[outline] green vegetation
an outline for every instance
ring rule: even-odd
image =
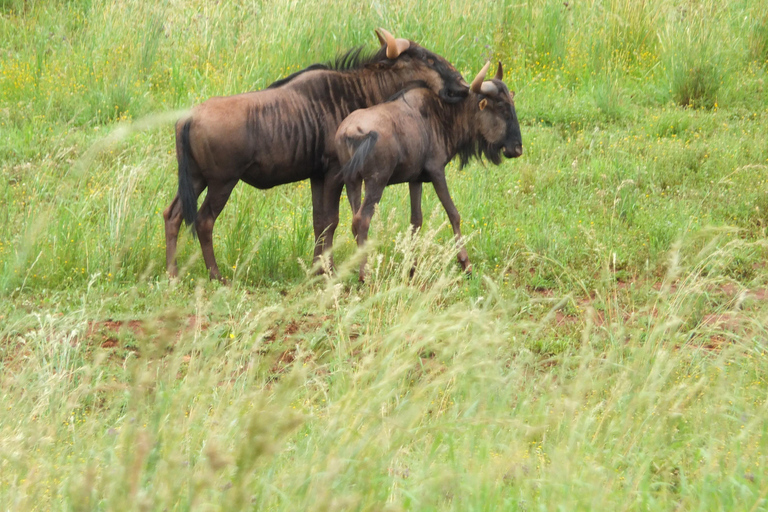
[[[764,510],[768,508],[767,330],[768,122],[768,7],[761,2],[607,1],[466,2],[200,1],[0,0],[0,509],[418,510]],[[311,206],[307,182],[260,192],[241,184],[217,223],[214,246],[231,288],[208,282],[198,244],[185,232],[180,242],[180,281],[165,278],[162,213],[177,189],[172,123],[180,111],[211,96],[249,91],[356,45],[374,46],[377,25],[441,53],[469,77],[489,58],[502,60],[521,122],[526,153],[518,160],[448,170],[449,185],[462,218],[474,275],[460,275],[444,213],[427,186],[425,232],[409,238],[407,187],[388,188],[372,226],[371,279],[358,286],[348,208],[344,202],[335,253],[339,269],[332,277],[311,277]],[[419,263],[413,279],[407,278],[414,257]]]

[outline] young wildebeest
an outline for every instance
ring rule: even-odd
[[[408,182],[410,186],[412,215],[411,222],[416,230],[421,227],[421,187],[423,182],[432,182],[438,196],[447,213],[457,240],[460,245],[458,259],[464,271],[472,271],[467,253],[460,239],[460,217],[447,188],[444,167],[458,153],[462,167],[471,157],[484,155],[495,164],[501,163],[500,152],[508,158],[520,157],[523,151],[521,135],[513,100],[513,95],[502,81],[503,73],[501,63],[493,80],[483,82],[491,63],[487,63],[471,84],[469,97],[460,102],[449,105],[422,84],[411,84],[386,103],[353,112],[342,122],[334,138],[353,215],[352,229],[360,247],[365,243],[374,209],[387,185]],[[360,281],[364,280],[365,258],[360,266]],[[365,185],[365,198],[361,207],[361,190],[363,181]]]
[[[395,38],[384,29],[376,32],[383,47],[372,56],[362,56],[359,48],[346,53],[329,65],[316,64],[272,84],[265,90],[226,97],[212,98],[192,109],[191,113],[176,123],[176,148],[179,170],[178,193],[164,213],[165,222],[167,270],[172,277],[177,275],[175,256],[179,230],[182,220],[194,225],[211,278],[221,279],[212,244],[213,225],[239,180],[263,189],[310,178],[311,183],[316,260],[326,247],[330,248],[338,219],[339,202],[343,184],[332,138],[342,120],[353,111],[383,102],[410,81],[423,80],[444,102],[459,102],[468,95],[468,85],[448,61],[411,41]],[[198,212],[197,198],[207,186],[208,192]]]

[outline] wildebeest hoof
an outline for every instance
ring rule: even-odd
[[[218,281],[221,285],[228,286],[230,285],[230,282],[219,273],[218,272],[216,273],[211,273],[210,276],[210,280],[213,281]]]

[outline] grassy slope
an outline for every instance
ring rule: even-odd
[[[162,508],[387,509],[636,509],[760,509],[766,507],[765,230],[768,219],[768,90],[768,11],[758,3],[594,2],[470,3],[234,2],[24,2],[4,0],[0,10],[0,294],[0,508]],[[486,58],[503,59],[522,123],[526,155],[514,162],[449,170],[449,184],[461,214],[476,275],[459,277],[450,246],[451,235],[434,193],[425,193],[425,233],[415,242],[402,235],[408,220],[406,189],[388,189],[371,232],[378,241],[372,278],[364,288],[353,284],[354,246],[345,207],[336,252],[342,267],[337,278],[307,279],[312,243],[308,184],[301,183],[260,192],[240,185],[217,224],[215,244],[221,265],[235,281],[231,289],[207,282],[196,242],[182,237],[183,280],[173,285],[163,276],[164,240],[160,213],[175,192],[172,113],[208,97],[253,89],[356,44],[372,46],[378,25],[445,55],[470,77]],[[405,280],[414,252],[420,262],[414,282]]]

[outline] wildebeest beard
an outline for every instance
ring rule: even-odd
[[[492,164],[499,165],[502,161],[501,154],[503,147],[503,143],[491,143],[478,134],[478,136],[457,149],[457,153],[460,161],[460,168],[463,168],[471,159],[477,157],[480,161],[484,155]]]

